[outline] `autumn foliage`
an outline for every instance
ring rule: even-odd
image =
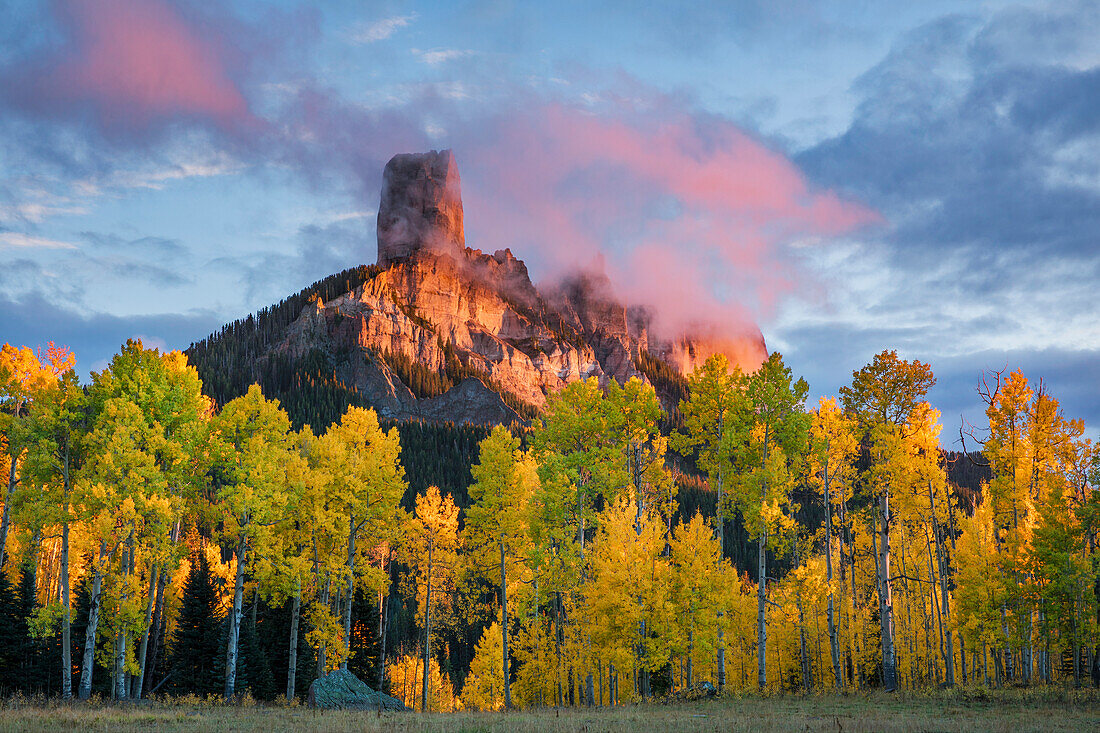
[[[161,692],[299,698],[311,679],[339,666],[425,711],[561,705],[610,705],[699,691],[706,682],[721,690],[912,689],[941,685],[1080,684],[1100,667],[1099,455],[1079,422],[1065,418],[1056,399],[1020,373],[990,373],[981,381],[988,426],[970,431],[982,450],[962,457],[983,464],[990,477],[975,493],[949,481],[939,413],[924,399],[934,379],[929,366],[884,350],[838,396],[806,406],[808,388],[775,353],[753,374],[743,374],[716,355],[686,379],[678,429],[673,432],[650,383],[580,381],[549,397],[546,409],[527,427],[495,427],[480,442],[468,470],[445,487],[411,483],[400,429],[383,425],[371,408],[352,405],[333,425],[295,428],[283,407],[255,385],[217,410],[182,353],[158,353],[132,341],[84,386],[67,350],[5,347],[0,352],[0,463],[7,481],[0,524],[0,590],[25,604],[0,603],[0,622],[19,630],[22,647],[0,636],[3,668],[30,669],[26,649],[37,650],[35,674],[0,680],[5,689],[34,685],[62,696],[136,698]],[[682,486],[711,495],[713,512],[683,511]],[[737,561],[725,538],[732,532],[753,554]]]

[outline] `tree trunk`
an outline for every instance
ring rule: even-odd
[[[22,451],[13,451],[9,453],[10,460],[9,475],[2,514],[0,518],[0,571],[2,571],[6,557],[6,543],[9,531],[10,519],[10,509],[14,492],[19,481],[17,469],[18,458]],[[14,413],[18,416],[19,405]]]
[[[160,650],[163,646],[163,635],[165,627],[164,618],[164,592],[170,574],[162,567],[157,584],[156,599],[154,606],[154,630],[152,640],[152,648],[146,669],[147,682],[143,683],[145,687],[152,687],[152,675],[155,670]],[[178,519],[170,532],[170,540],[173,545],[179,542],[180,528],[180,522]]]
[[[950,608],[948,584],[948,577],[950,570],[942,537],[942,529],[935,518],[934,496],[932,490],[931,483],[929,483],[929,496],[932,521],[932,533],[935,543],[937,563],[939,567],[940,599],[940,626],[944,653],[946,682],[947,686],[954,686],[955,682],[954,657],[954,650],[952,634],[950,626]]]
[[[425,605],[425,627],[422,690],[422,712],[428,712],[429,669],[430,651],[430,615],[431,599],[433,552],[433,542],[429,539],[428,551],[427,583]]]
[[[114,668],[114,699],[121,701],[127,699],[128,688],[125,669],[128,637],[126,631],[122,628],[116,637]],[[133,529],[130,530],[127,549],[123,556],[124,575],[127,579],[132,573],[134,556],[133,539]],[[128,581],[124,580],[119,603],[120,608],[124,607],[128,598]]]
[[[759,540],[758,559],[758,617],[757,621],[758,641],[757,655],[758,659],[758,689],[765,690],[767,685],[766,668],[766,647],[767,639],[766,616],[766,556],[765,551],[766,533],[762,528]]]
[[[560,590],[555,595],[555,608],[554,621],[555,629],[554,633],[555,637],[555,649],[557,661],[557,679],[556,677],[557,697],[556,704],[560,706],[564,703],[562,684],[562,655],[561,651],[562,641],[561,619],[562,607]]]
[[[831,498],[828,468],[828,462],[826,461],[823,468],[825,503],[826,507],[825,526],[826,565],[828,590],[827,607],[827,622],[830,641],[831,660],[834,674],[834,682],[837,689],[843,688],[843,682],[840,663],[839,634],[835,620],[834,607],[831,530]]]
[[[380,632],[381,636],[380,645],[380,660],[379,669],[378,690],[381,692],[384,688],[386,669],[385,658],[386,660],[386,647],[388,631],[388,621],[389,615],[387,602],[389,598],[391,588],[392,578],[386,576],[391,579],[387,585],[385,593],[380,599]],[[389,552],[387,547],[387,557]]]
[[[503,680],[504,686],[504,704],[506,710],[512,708],[510,690],[510,663],[508,637],[509,622],[505,554],[504,544],[501,540],[500,545],[501,600],[502,616],[501,630],[502,639]]]
[[[226,700],[230,700],[235,694],[236,675],[238,658],[239,633],[242,615],[244,578],[246,562],[247,538],[241,535],[237,551],[237,564],[235,576],[233,603],[229,624],[225,674],[225,689],[224,696]]]
[[[350,525],[347,561],[348,580],[347,587],[347,597],[344,606],[344,638],[345,654],[340,666],[341,670],[347,671],[350,654],[352,604],[354,592],[354,565],[356,536],[358,529],[355,524],[355,519],[353,516],[349,521]]]
[[[292,603],[288,661],[288,672],[286,692],[286,700],[291,703],[295,697],[295,691],[297,660],[298,632],[300,612],[301,592],[301,582],[300,577],[296,583],[295,592]]]
[[[102,580],[102,566],[106,549],[101,542],[99,557],[94,567],[88,620],[87,624],[80,682],[79,697],[82,701],[90,698],[94,661],[95,642],[99,618],[100,600]]]
[[[890,576],[889,495],[885,490],[880,500],[880,512],[878,532],[880,536],[879,547],[875,548],[877,555],[878,592],[880,604],[881,645],[883,661],[883,684],[885,692],[893,692],[897,690],[897,673],[894,638],[894,626],[892,600],[892,585]]]
[[[761,524],[758,554],[758,688],[763,691],[767,685],[766,672],[766,643],[767,639],[766,618],[766,548],[767,528],[761,515]],[[765,429],[761,468],[766,469],[769,441],[770,425],[766,425]],[[767,485],[766,480],[762,488],[761,505],[766,501],[767,493]]]
[[[807,652],[806,642],[804,610],[801,597],[801,592],[799,591],[796,596],[799,619],[800,660],[803,685],[804,692],[809,693],[812,689],[812,675],[810,661]]]
[[[62,542],[60,572],[60,581],[62,616],[62,697],[67,700],[72,698],[71,632],[70,586],[69,571],[69,535],[70,527],[68,519],[68,492],[67,490],[64,511],[65,518],[62,525]]]
[[[319,678],[324,676],[327,664],[327,643],[322,641],[318,651],[316,676]],[[326,581],[321,603],[324,606],[328,606],[330,601],[331,579],[326,572]]]
[[[694,638],[694,633],[693,628],[689,630],[688,641],[688,650],[686,662],[686,686],[688,690],[691,690],[693,686],[693,662]]]
[[[152,618],[155,602],[159,572],[158,566],[152,566],[150,572],[149,593],[145,618],[144,629],[138,655],[139,667],[139,673],[133,681],[133,689],[131,695],[135,700],[140,700],[143,693],[148,645],[152,627]]]

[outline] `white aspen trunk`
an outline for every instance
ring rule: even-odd
[[[291,622],[290,631],[288,661],[288,672],[286,692],[286,698],[289,703],[295,699],[295,691],[297,658],[298,632],[300,612],[301,590],[301,581],[299,577],[296,582],[295,592],[292,603]]]
[[[347,596],[344,609],[344,657],[340,666],[341,670],[347,671],[350,656],[351,630],[351,617],[354,589],[354,564],[357,529],[354,516],[349,521],[350,525],[348,545],[347,566],[348,577],[347,590]]]
[[[428,712],[429,671],[430,649],[430,619],[432,576],[433,550],[434,542],[429,538],[428,549],[428,562],[427,583],[425,605],[425,629],[422,689],[422,703],[421,712]]]
[[[693,686],[693,661],[694,639],[694,632],[693,627],[689,629],[688,642],[688,652],[686,662],[686,687],[690,690]]]
[[[69,569],[69,535],[70,527],[68,519],[68,490],[66,496],[64,511],[65,518],[62,527],[62,541],[60,571],[60,585],[62,616],[62,697],[67,700],[72,698],[71,632],[70,586]]]
[[[80,700],[87,700],[91,693],[92,676],[94,668],[94,657],[96,634],[98,625],[102,579],[102,564],[106,550],[105,545],[101,543],[98,561],[94,564],[93,581],[90,597],[89,615],[86,630],[79,694]]]
[[[758,553],[758,618],[757,622],[758,640],[758,688],[763,691],[767,686],[766,670],[766,647],[767,639],[766,616],[766,547],[767,529],[762,515]],[[761,469],[765,469],[768,456],[770,426],[766,425],[764,439]],[[761,506],[767,498],[767,483],[765,482],[762,488]]]
[[[823,466],[824,489],[826,510],[825,527],[826,564],[828,592],[827,605],[827,621],[830,644],[831,659],[834,676],[834,682],[837,689],[843,689],[840,659],[839,634],[835,620],[834,606],[832,554],[831,529],[831,497],[827,458]],[[825,450],[828,451],[828,443]]]
[[[880,500],[881,521],[877,568],[880,605],[881,642],[883,661],[883,687],[888,692],[897,691],[897,671],[894,638],[894,625],[892,599],[892,585],[890,575],[889,492],[884,492]]]
[[[1027,626],[1027,642],[1023,651],[1022,669],[1023,683],[1030,684],[1032,676],[1033,664],[1034,611],[1034,609],[1029,607]]]
[[[241,536],[237,550],[237,564],[235,578],[233,604],[229,623],[225,675],[225,687],[224,698],[229,701],[234,695],[235,691],[240,627],[242,615],[244,577],[246,563],[247,543],[246,537]]]
[[[148,682],[152,683],[151,673],[155,671],[159,652],[162,645],[162,630],[165,626],[164,619],[164,594],[169,574],[162,569],[158,580],[156,596],[154,607],[154,617],[152,643],[152,650],[148,661],[146,675],[151,678]],[[178,543],[180,534],[180,522],[178,519],[170,532],[170,540],[173,545]]]
[[[805,621],[804,610],[801,597],[801,592],[799,591],[796,597],[799,621],[800,660],[803,685],[803,689],[807,693],[811,692],[812,688],[811,669],[806,644]]]
[[[139,674],[134,678],[131,696],[136,700],[140,700],[142,696],[145,676],[148,645],[151,633],[152,617],[154,609],[159,571],[158,566],[152,566],[150,570],[149,593],[144,624],[144,629],[138,655],[139,669]]]
[[[758,644],[757,652],[758,662],[758,689],[765,690],[767,685],[766,668],[766,651],[767,639],[766,616],[766,557],[765,552],[766,532],[762,529],[759,541],[758,560],[758,615],[757,622]]]
[[[379,605],[380,617],[380,658],[379,669],[378,690],[382,691],[384,687],[386,668],[386,644],[387,638],[388,616],[386,602],[388,599],[390,590],[389,581],[389,577],[387,574],[387,583],[385,594],[380,597]]]
[[[322,641],[318,651],[317,666],[317,670],[316,674],[318,678],[323,677],[327,666],[327,642]],[[326,583],[322,598],[322,605],[328,606],[330,602],[331,579],[326,572]]]
[[[125,669],[128,637],[125,630],[120,630],[116,638],[113,693],[116,700],[122,701],[127,699],[128,688]],[[132,572],[133,554],[133,530],[131,530],[127,551],[123,556],[123,564],[125,571],[125,576],[128,578]],[[119,604],[120,608],[124,606],[128,598],[128,581],[124,581]]]
[[[501,596],[502,616],[501,630],[502,636],[502,654],[505,710],[512,707],[510,691],[510,681],[508,631],[509,624],[505,551],[503,539],[501,537],[500,548]]]

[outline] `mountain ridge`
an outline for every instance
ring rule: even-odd
[[[713,352],[722,351],[743,368],[752,370],[767,355],[762,336],[723,340],[684,336],[668,339],[653,333],[651,308],[623,305],[603,272],[579,272],[549,287],[535,287],[525,264],[506,249],[491,254],[466,246],[458,169],[451,151],[396,155],[386,167],[378,217],[378,265],[356,267],[321,281],[280,303],[192,345],[188,352],[204,377],[216,366],[237,371],[230,379],[216,376],[215,400],[231,399],[252,381],[277,383],[284,389],[302,388],[303,380],[348,393],[344,397],[375,408],[386,419],[482,424],[523,422],[537,415],[551,393],[580,378],[624,381],[636,377],[655,384],[667,410],[674,412],[683,393],[684,376]],[[226,348],[223,338],[246,339],[238,348]],[[217,352],[236,353],[236,359],[217,358]]]

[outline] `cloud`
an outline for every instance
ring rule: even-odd
[[[29,235],[17,232],[0,232],[0,248],[35,249],[76,249],[72,243]]]
[[[860,98],[849,129],[793,158],[813,181],[859,198],[882,213],[888,224],[880,233],[807,253],[807,268],[822,280],[827,297],[788,302],[768,326],[796,369],[805,371],[815,389],[834,390],[882,348],[897,348],[907,357],[929,361],[944,374],[933,397],[948,421],[964,411],[973,422],[983,418],[972,384],[981,369],[1023,366],[1028,376],[1054,378],[1068,414],[1100,420],[1093,376],[1100,360],[1100,304],[1094,296],[1100,268],[1096,255],[1100,216],[1100,60],[1094,41],[1100,26],[1100,5],[1062,1],[1037,8],[1012,8],[983,17],[952,14],[908,32],[852,89]]]
[[[413,48],[412,52],[421,62],[433,66],[438,66],[456,60],[469,57],[474,55],[473,51],[464,49],[438,48],[428,50],[424,50]]]
[[[864,75],[856,86],[862,97],[852,126],[842,135],[805,152],[796,159],[818,181],[850,191],[884,211],[897,228],[892,240],[895,256],[911,261],[939,252],[970,248],[977,254],[1011,250],[1023,256],[1083,256],[1095,252],[1095,232],[1100,229],[1100,166],[1095,155],[1100,148],[1100,66],[1078,69],[1068,62],[1079,57],[1077,50],[1100,25],[1100,6],[1071,4],[1057,9],[1025,11],[1031,23],[1019,23],[1020,10],[983,22],[975,18],[952,16],[916,29],[879,64]],[[1047,49],[1043,61],[1017,62],[1016,47]]]
[[[702,113],[689,96],[661,94],[622,73],[600,89],[589,75],[583,84],[555,85],[551,92],[497,79],[499,69],[471,69],[459,80],[434,80],[403,91],[403,98],[374,106],[348,101],[316,80],[305,79],[252,109],[248,101],[262,85],[249,86],[248,61],[237,58],[207,22],[161,1],[138,5],[134,0],[109,0],[101,8],[82,1],[56,10],[66,46],[38,46],[1,71],[3,100],[26,117],[47,120],[45,136],[24,128],[22,138],[37,146],[22,155],[49,162],[90,187],[157,187],[177,178],[234,173],[250,167],[296,176],[320,190],[352,194],[355,210],[376,205],[384,163],[395,153],[453,146],[463,174],[470,244],[487,249],[510,247],[546,279],[589,264],[601,253],[619,294],[632,302],[656,306],[669,330],[705,323],[741,331],[790,292],[811,287],[799,265],[799,247],[881,222],[878,213],[825,185],[813,185],[789,158],[723,117]],[[323,226],[300,234],[304,254],[245,269],[248,293],[266,292],[288,278],[273,262],[308,273],[372,259],[375,246],[359,228],[335,233]],[[119,267],[154,267],[144,275],[165,283],[174,271],[119,254],[97,257],[96,266],[126,277]],[[436,66],[474,55],[466,49],[435,48],[413,51],[423,63]],[[262,31],[239,24],[233,27],[242,46],[251,49]],[[115,149],[102,154],[94,143],[98,133],[115,142]],[[189,155],[188,149],[206,150],[205,158]],[[70,157],[54,163],[57,150]]]
[[[418,17],[415,12],[407,15],[390,17],[371,22],[352,34],[352,40],[358,43],[373,43],[387,39],[394,35],[397,31],[408,26]]]
[[[76,121],[87,119],[108,137],[147,135],[186,119],[214,126],[224,132],[237,131],[256,122],[227,62],[228,54],[218,43],[216,35],[194,26],[172,5],[160,0],[74,0],[53,5],[64,40],[63,46],[46,46],[4,69],[0,77],[0,94],[11,106],[31,116]]]
[[[700,322],[710,325],[733,321],[740,330],[753,315],[773,309],[780,298],[803,283],[790,243],[809,238],[834,237],[879,222],[875,211],[826,189],[813,187],[790,160],[723,118],[686,111],[673,100],[654,98],[643,112],[625,109],[596,114],[584,108],[558,103],[516,109],[480,126],[480,134],[453,135],[463,182],[469,244],[489,250],[509,246],[547,276],[587,266],[601,253],[617,290],[631,302],[656,306],[666,325],[675,330]]]
[[[16,300],[0,294],[0,323],[5,324],[2,340],[15,344],[38,347],[50,341],[69,347],[77,356],[77,370],[86,376],[91,369],[100,369],[127,339],[145,336],[150,342],[173,349],[184,349],[193,341],[203,338],[220,326],[223,321],[217,314],[201,310],[180,314],[163,314],[128,317],[121,317],[99,312],[81,313],[56,305],[39,293],[30,293]]]

